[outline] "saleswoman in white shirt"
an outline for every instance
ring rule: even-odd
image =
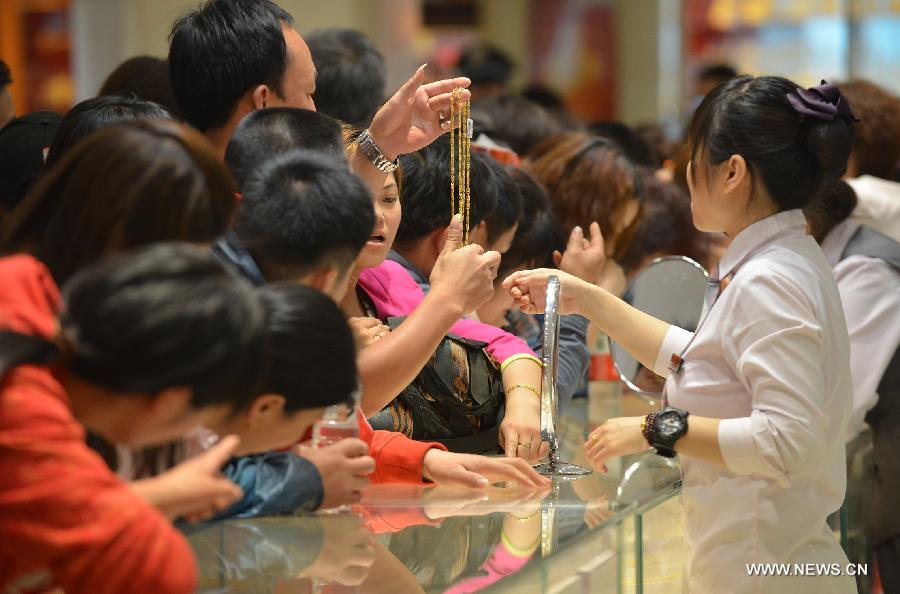
[[[648,367],[666,377],[667,408],[654,416],[610,419],[591,434],[584,448],[593,465],[602,471],[607,459],[653,447],[663,455],[679,454],[682,472],[690,592],[848,593],[857,591],[851,576],[749,577],[748,563],[828,564],[828,573],[844,573],[848,561],[825,519],[842,505],[846,483],[844,439],[851,408],[852,389],[847,331],[838,290],[829,264],[815,240],[807,235],[802,210],[827,178],[842,175],[853,141],[853,113],[835,86],[825,84],[806,90],[781,77],[739,77],[722,84],[706,97],[694,115],[687,135],[692,157],[688,173],[695,227],[703,231],[725,233],[734,239],[720,263],[720,295],[694,334],[646,315],[599,288],[555,270],[522,271],[509,277],[504,284],[526,313],[543,311],[548,276],[560,276],[562,312],[583,314]]]

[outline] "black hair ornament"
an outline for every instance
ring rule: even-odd
[[[852,123],[861,121],[853,114],[849,102],[841,93],[837,86],[822,80],[820,85],[805,90],[800,88],[786,95],[788,101],[794,110],[803,116],[831,123],[835,118],[843,118]]]

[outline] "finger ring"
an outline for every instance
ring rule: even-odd
[[[444,121],[447,119],[446,116],[443,111],[439,111],[438,113],[440,121]]]
[[[518,446],[529,448],[531,447],[531,445],[527,443],[519,442],[518,441]]]

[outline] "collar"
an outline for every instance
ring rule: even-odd
[[[859,223],[846,219],[834,227],[822,241],[821,247],[827,258],[832,268],[840,261],[847,244],[859,227]]]
[[[390,250],[387,259],[395,262],[401,265],[412,276],[416,283],[420,285],[425,284],[429,284],[429,279],[423,275],[419,269],[403,256],[394,250]]]
[[[218,239],[213,245],[212,252],[219,260],[233,265],[239,273],[255,286],[265,286],[266,282],[258,266],[252,256],[233,231],[229,230]]]
[[[761,247],[781,236],[800,237],[806,235],[806,219],[801,209],[796,209],[780,212],[765,218],[749,226],[738,234],[731,243],[719,264],[719,278],[723,279],[732,274]]]

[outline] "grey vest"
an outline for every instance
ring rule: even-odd
[[[872,429],[874,442],[873,457],[874,470],[871,514],[869,531],[873,546],[900,534],[900,512],[897,507],[897,502],[900,498],[900,355],[899,347],[891,359],[877,388],[879,397],[876,406],[867,413],[866,420]],[[900,243],[862,224],[852,236],[841,255],[841,259],[856,255],[881,259],[900,271]]]

